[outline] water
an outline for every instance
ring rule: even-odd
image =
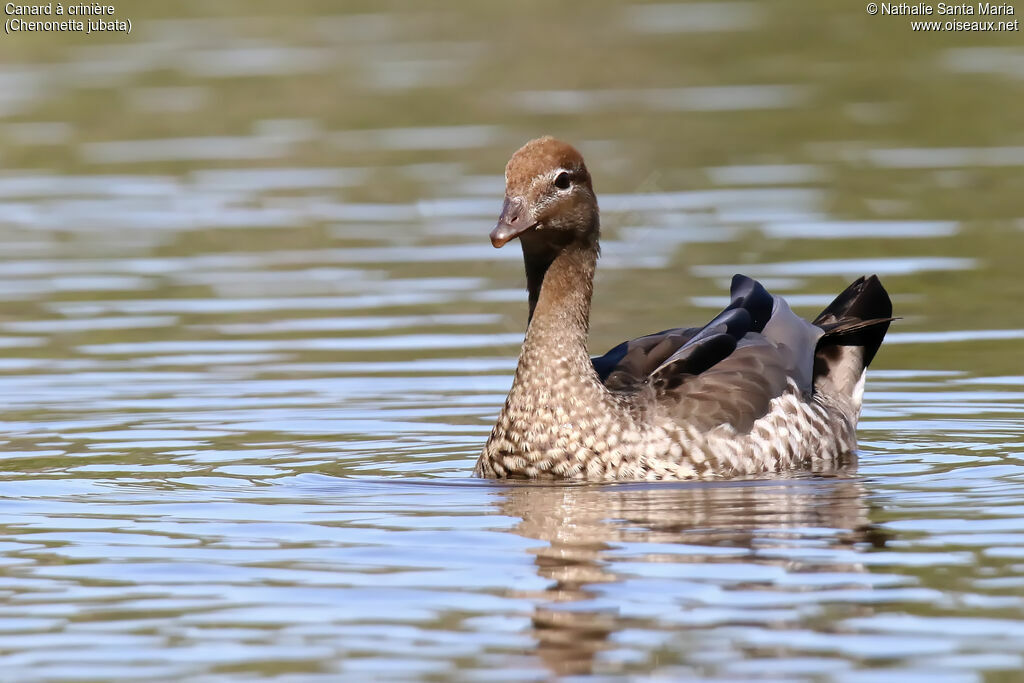
[[[131,36],[20,35],[0,42],[0,520],[0,671],[17,681],[428,680],[533,680],[582,675],[789,681],[1014,681],[1024,667],[1024,320],[1019,262],[1024,246],[1018,34],[912,35],[901,17],[867,17],[862,7],[782,2],[498,5],[439,1],[415,6],[330,8],[316,3],[199,6],[117,5],[135,25]],[[525,318],[522,266],[516,247],[493,251],[485,237],[500,207],[503,163],[518,144],[542,132],[576,141],[589,160],[603,208],[604,238],[594,310],[593,349],[601,352],[627,336],[708,319],[736,270],[756,275],[810,316],[856,275],[877,271],[892,294],[898,316],[868,380],[858,465],[834,477],[653,485],[497,485],[468,477],[510,383]]]

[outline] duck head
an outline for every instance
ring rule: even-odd
[[[519,237],[526,252],[538,249],[561,249],[572,244],[596,245],[599,232],[598,208],[589,173],[579,152],[570,145],[551,137],[543,137],[529,141],[512,156],[505,168],[506,188],[503,208],[497,224],[490,234],[492,245],[498,248]]]

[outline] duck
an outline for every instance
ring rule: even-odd
[[[505,196],[498,221],[489,236],[496,249],[518,238],[524,258],[528,307],[527,328],[510,391],[473,471],[483,478],[618,481],[720,479],[804,470],[834,471],[856,457],[856,430],[863,398],[866,370],[876,354],[893,318],[890,297],[876,275],[861,276],[837,296],[812,322],[797,316],[782,297],[770,293],[757,280],[738,274],[731,279],[730,304],[703,326],[672,328],[624,341],[597,358],[589,355],[588,339],[595,270],[600,252],[600,218],[592,179],[581,154],[569,144],[549,136],[531,140],[514,153],[505,168]]]

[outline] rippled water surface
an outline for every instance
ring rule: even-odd
[[[0,41],[0,676],[11,681],[528,680],[577,675],[801,681],[1017,681],[1024,666],[1024,320],[1020,266],[1024,246],[1021,34],[911,35],[905,17],[867,17],[861,5],[783,1],[660,4],[436,2],[420,3],[122,3],[117,12],[134,20],[132,35],[21,35]],[[604,235],[592,328],[595,352],[642,333],[706,319],[722,301],[734,271],[756,276],[810,316],[856,275],[876,271],[892,294],[898,316],[868,380],[858,466],[837,477],[654,485],[497,485],[468,477],[509,385],[525,321],[522,264],[515,246],[495,252],[485,237],[501,205],[503,163],[520,143],[543,132],[573,140],[587,156],[602,203]]]

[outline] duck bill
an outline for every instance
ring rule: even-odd
[[[506,198],[503,205],[501,214],[495,227],[490,233],[490,239],[493,246],[499,248],[534,227],[536,223],[530,224],[522,218],[523,208],[523,200]]]
[[[490,241],[495,248],[500,248],[510,241],[514,239],[534,226],[532,225],[514,226],[500,221],[490,233]]]

